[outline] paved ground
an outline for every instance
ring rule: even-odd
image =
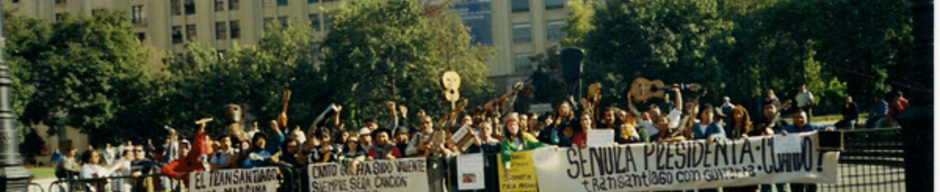
[[[34,180],[32,182],[37,184],[43,188],[41,190],[36,188],[38,187],[34,186],[30,186],[29,191],[30,192],[48,192],[50,184],[56,180],[55,178],[48,178],[44,179]]]

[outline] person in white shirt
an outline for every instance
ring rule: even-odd
[[[131,167],[131,163],[134,158],[134,151],[132,148],[121,153],[120,159],[116,159],[116,163],[112,165],[112,168],[119,167],[120,170],[118,170],[112,173],[111,176],[130,176],[132,171]],[[112,191],[130,191],[132,186],[131,179],[116,179],[111,182],[111,187]]]
[[[124,151],[133,149],[132,141],[131,140],[127,140],[126,142],[126,146],[124,143],[119,143],[119,145],[115,154],[115,155],[119,155],[123,154]],[[120,158],[117,156],[113,157],[116,158]]]
[[[802,84],[799,88],[799,92],[796,97],[795,100],[796,98],[797,107],[802,110],[806,112],[808,116],[806,121],[809,121],[812,117],[812,109],[815,105],[814,97],[812,93],[811,92],[807,90],[807,88],[806,84]]]
[[[104,168],[100,166],[100,154],[95,150],[92,149],[87,151],[82,154],[82,160],[83,164],[81,168],[80,174],[80,178],[85,179],[99,178],[106,177],[112,173],[124,170],[125,166],[114,166],[108,169]],[[87,183],[89,190],[93,192],[102,191],[106,191],[105,186],[107,182],[106,180]],[[129,161],[127,165],[129,167]]]
[[[658,105],[654,104],[651,104],[648,110],[642,114],[639,120],[638,125],[647,129],[647,133],[650,135],[651,141],[655,138],[659,138],[660,131],[655,126],[655,120],[659,119],[662,113]],[[680,91],[677,86],[675,86],[669,90],[675,93],[675,105],[665,117],[668,118],[668,128],[671,130],[679,128],[683,107],[682,97]],[[628,103],[632,109],[632,96],[630,96],[628,102]]]
[[[103,150],[102,155],[104,158],[105,164],[109,166],[113,165],[114,161],[116,157],[116,149],[112,147],[110,143],[106,143],[105,149]]]

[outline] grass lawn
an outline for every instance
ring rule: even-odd
[[[55,178],[55,168],[53,167],[34,167],[30,168],[26,168],[34,175],[34,180],[36,179]]]

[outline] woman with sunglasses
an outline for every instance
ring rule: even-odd
[[[355,170],[355,167],[366,159],[367,154],[365,150],[360,149],[359,140],[358,134],[352,133],[346,141],[343,152],[338,156],[338,161],[343,164],[348,166],[350,170]]]

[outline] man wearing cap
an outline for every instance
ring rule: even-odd
[[[368,153],[367,160],[371,161],[374,160],[393,160],[401,157],[400,151],[395,145],[390,142],[390,130],[382,128],[372,132],[372,137],[374,137],[376,142],[372,147],[368,149]]]
[[[407,149],[409,140],[410,133],[408,128],[404,126],[400,126],[395,130],[394,135],[394,140],[396,147],[400,150],[398,151],[403,152],[405,148],[406,149]],[[407,157],[409,156],[402,154],[401,158],[402,157]]]
[[[369,128],[363,128],[359,130],[359,134],[360,148],[362,150],[367,150],[371,148],[373,144],[373,140],[372,133],[373,129]]]
[[[193,172],[197,172],[205,170],[200,157],[204,155],[208,152],[208,146],[206,142],[206,134],[205,130],[206,122],[201,120],[201,122],[194,138],[195,139],[191,147],[188,141],[184,140],[179,144],[179,159],[174,160],[166,165],[161,169],[161,173],[175,179],[183,180],[184,183],[188,185],[189,180],[188,177],[188,173]]]

